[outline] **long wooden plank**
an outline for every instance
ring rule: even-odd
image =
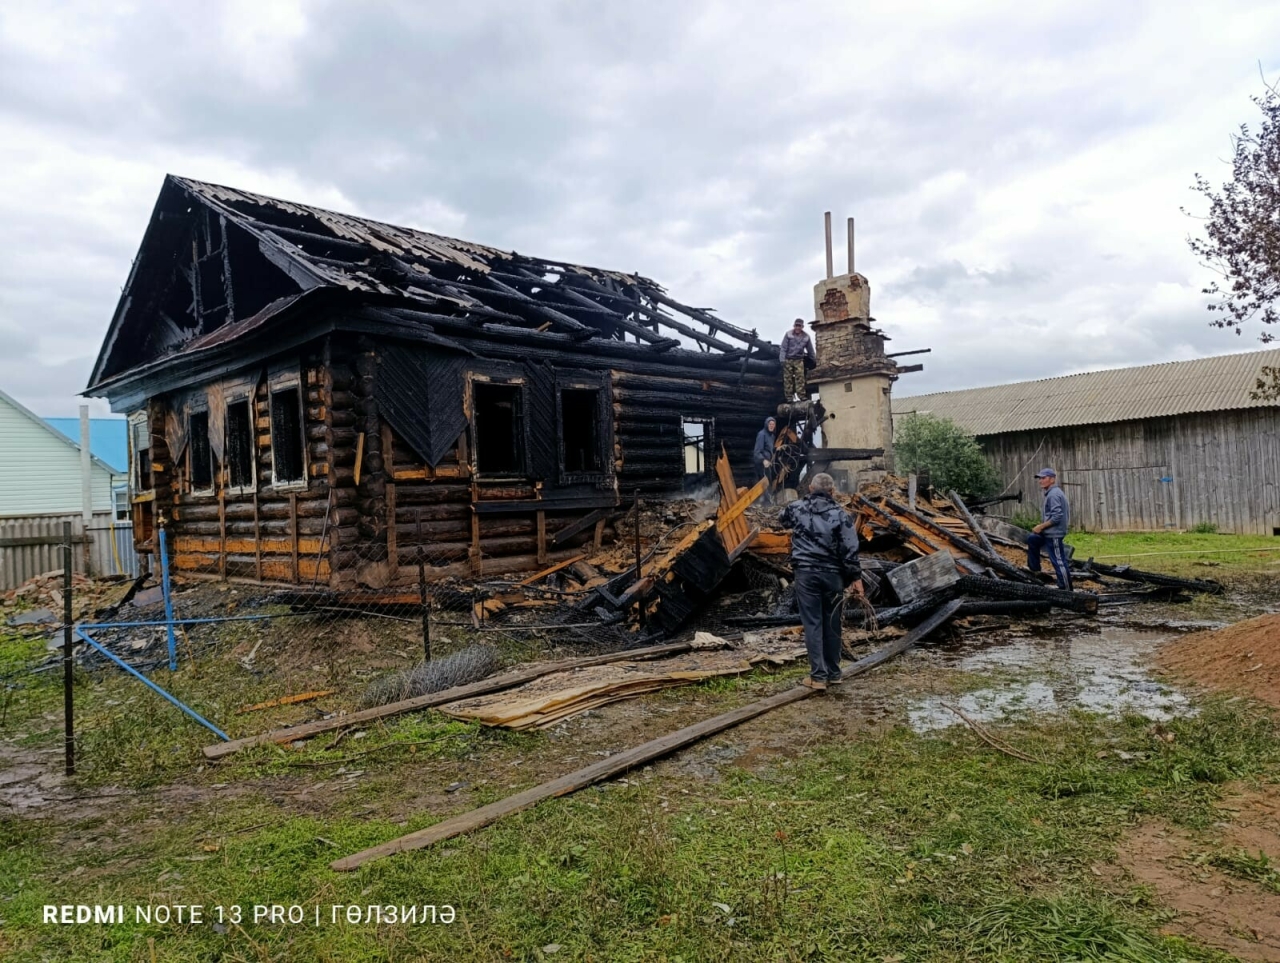
[[[552,545],[558,545],[608,517],[612,512],[613,508],[598,508],[564,528],[559,530],[552,535],[550,540]]]
[[[508,815],[528,809],[545,800],[566,795],[660,757],[780,707],[800,701],[814,694],[814,690],[797,686],[774,695],[689,726],[497,802],[451,817],[429,827],[339,859],[329,865],[336,871],[351,871],[371,861],[417,849],[487,826]],[[924,622],[900,639],[852,664],[842,675],[847,678],[861,674],[900,654],[951,618],[962,604],[956,600],[937,610]]]
[[[691,642],[679,642],[662,645],[623,651],[535,666],[478,682],[331,718],[274,730],[261,734],[204,747],[203,752],[208,759],[219,759],[246,748],[271,743],[288,743],[338,729],[503,690],[554,672],[620,661],[653,658],[690,651],[694,648]]]
[[[978,524],[958,492],[953,490],[948,493],[950,499],[957,510],[965,520],[970,529],[977,538],[982,547],[993,555],[997,554],[986,533]]]
[[[726,510],[720,511],[717,517],[717,531],[723,532],[751,506],[764,492],[768,483],[768,479],[762,478],[750,489],[739,498]]]
[[[528,586],[575,563],[586,559],[589,555],[582,553],[561,561],[522,580],[518,584],[522,586]]]
[[[813,695],[814,691],[802,686],[796,686],[777,694],[674,732],[494,803],[450,818],[424,829],[336,860],[329,867],[337,871],[351,871],[370,861],[432,845],[437,842],[486,826],[506,816],[529,808],[544,800],[565,795],[664,755],[777,708],[796,702]]]

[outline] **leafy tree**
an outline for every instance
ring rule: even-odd
[[[1256,132],[1244,124],[1233,138],[1232,177],[1215,191],[1206,178],[1197,172],[1193,190],[1208,200],[1209,210],[1204,222],[1204,237],[1188,237],[1189,247],[1221,277],[1202,291],[1213,299],[1207,307],[1214,315],[1211,325],[1240,333],[1256,318],[1263,328],[1260,340],[1268,344],[1278,337],[1267,328],[1280,322],[1280,86],[1266,84],[1266,93],[1252,98],[1264,117]],[[1280,368],[1267,366],[1255,385],[1254,399],[1280,399]]]
[[[894,443],[895,464],[900,472],[928,472],[933,486],[944,491],[953,489],[969,495],[988,495],[998,488],[998,474],[986,459],[976,440],[950,419],[924,413],[912,413],[901,421],[895,430]]]

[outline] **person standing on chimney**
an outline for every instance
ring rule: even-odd
[[[804,320],[796,317],[793,328],[782,337],[778,356],[783,368],[783,386],[785,402],[808,399],[806,369],[806,361],[810,367],[816,364],[816,357],[811,339],[804,329]]]

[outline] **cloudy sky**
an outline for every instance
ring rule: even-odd
[[[1252,349],[1258,342],[1209,328],[1201,290],[1209,275],[1186,250],[1193,173],[1224,179],[1232,129],[1257,115],[1248,98],[1280,73],[1280,4],[1269,2],[814,3],[710,2],[323,2],[319,0],[225,0],[204,4],[3,2],[0,15],[0,387],[43,415],[73,415],[165,172],[172,172],[559,259],[643,272],[685,300],[777,338],[791,317],[812,315],[812,284],[823,274],[822,211],[858,217],[857,267],[872,283],[872,311],[898,350],[929,346],[925,372],[905,377],[899,391],[912,393]]]

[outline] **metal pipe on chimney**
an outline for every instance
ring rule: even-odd
[[[826,265],[826,275],[827,279],[832,279],[833,273],[832,221],[830,211],[824,213],[825,231]]]
[[[847,246],[848,272],[851,276],[855,271],[855,259],[854,255],[855,247],[855,225],[853,217],[849,217],[847,221]]]

